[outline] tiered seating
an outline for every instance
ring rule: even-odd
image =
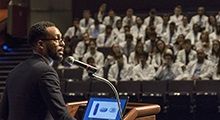
[[[4,52],[3,54],[0,54],[0,97],[1,99],[4,90],[7,77],[9,72],[18,64],[23,61],[27,58],[32,54],[32,52],[31,48],[27,45],[25,40],[21,43],[20,43],[15,46],[13,46],[12,51],[8,52]]]

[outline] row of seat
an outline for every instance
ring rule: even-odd
[[[207,113],[213,114],[215,113],[219,115],[219,109],[218,109],[220,101],[220,81],[208,80],[202,80],[200,81],[119,81],[117,84],[113,83],[117,89],[121,97],[128,96],[130,102],[137,102],[152,103],[159,104],[162,108],[161,112],[159,116],[165,113],[172,113],[172,117],[174,116],[173,113],[178,113],[178,114],[182,113],[186,116],[185,114],[192,115],[192,113],[202,113],[209,114]],[[115,97],[111,89],[108,85],[103,82],[92,80],[88,81],[67,81],[63,87],[64,97],[66,100],[66,102],[78,101],[83,100],[87,100],[91,96],[96,96]],[[179,117],[181,116],[176,116]]]

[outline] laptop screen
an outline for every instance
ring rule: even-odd
[[[95,97],[91,97],[87,105],[83,120],[120,120],[120,118],[119,109],[117,104],[117,100],[112,98],[105,98]],[[122,110],[123,111],[124,111],[126,107],[127,99],[120,99]]]

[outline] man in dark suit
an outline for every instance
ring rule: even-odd
[[[65,44],[62,38],[62,36],[59,30],[52,22],[43,21],[33,25],[30,29],[28,37],[29,42],[33,49],[33,55],[28,59],[14,68],[9,75],[6,82],[6,86],[2,102],[1,111],[1,119],[6,120],[54,120],[76,120],[73,118],[69,115],[64,102],[60,88],[60,84],[58,76],[56,71],[52,67],[53,61],[61,61],[63,57],[63,53]]]

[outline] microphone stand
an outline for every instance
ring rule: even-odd
[[[89,73],[89,76],[96,79],[97,80],[102,81],[100,82],[104,82],[110,86],[114,93],[116,98],[119,110],[120,120],[122,120],[123,115],[122,112],[121,103],[119,97],[119,95],[116,89],[112,83],[108,80],[95,74],[91,73]]]

